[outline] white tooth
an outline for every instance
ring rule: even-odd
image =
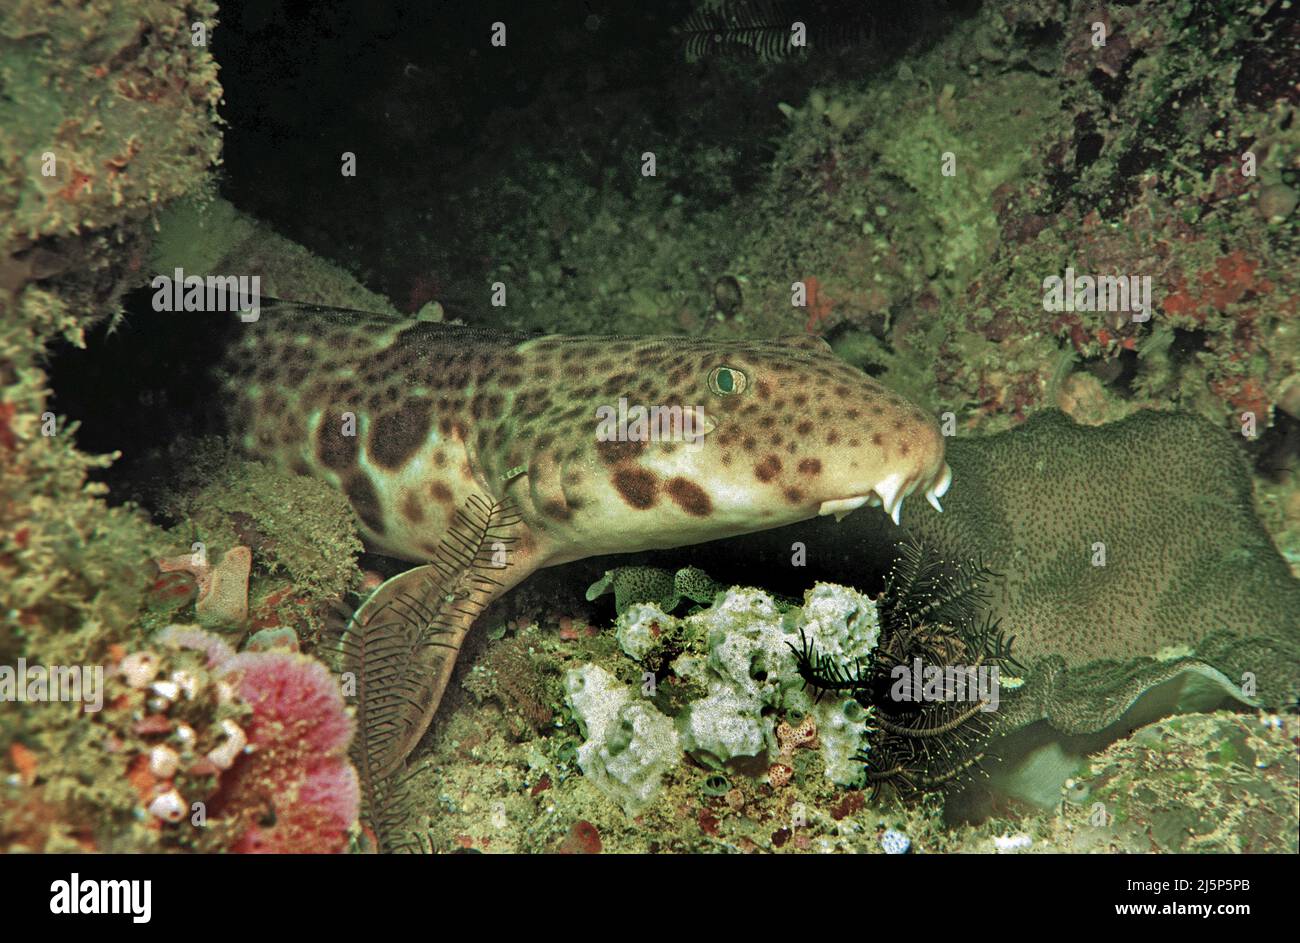
[[[903,478],[901,474],[895,473],[875,485],[875,491],[880,496],[883,506],[887,513],[893,514],[900,494]]]
[[[942,497],[949,488],[952,480],[952,474],[949,466],[945,462],[940,480],[933,486],[932,490],[936,497]]]
[[[939,497],[945,494],[951,484],[952,476],[949,466],[945,462],[941,474],[926,493],[927,500],[937,511],[943,512],[939,501]]]
[[[901,510],[903,503],[903,498],[900,498],[892,511],[891,516],[896,526],[900,525]]]
[[[823,502],[820,506],[818,514],[822,516],[830,514],[834,514],[838,520],[850,512],[860,507],[868,501],[865,495]]]

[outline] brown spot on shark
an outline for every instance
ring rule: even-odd
[[[665,490],[671,499],[685,512],[696,517],[708,517],[712,511],[712,502],[706,491],[696,484],[688,479],[679,476],[670,479],[665,485]]]
[[[362,472],[357,472],[345,481],[344,491],[358,517],[367,528],[376,534],[381,536],[386,533],[383,508],[379,495],[368,475]]]
[[[417,398],[406,401],[399,409],[379,416],[371,425],[367,443],[367,455],[377,465],[386,470],[396,470],[402,468],[427,441],[432,425],[432,404],[430,400]]]
[[[636,468],[622,468],[615,471],[612,480],[621,497],[631,506],[639,510],[644,510],[653,507],[657,500],[658,480],[654,474],[644,469]]]
[[[331,410],[322,415],[316,431],[316,455],[321,464],[329,469],[341,472],[352,468],[356,463],[358,448],[356,435],[344,435],[344,420],[341,413]]]
[[[641,441],[601,441],[596,444],[596,452],[603,462],[610,465],[615,465],[628,460],[634,459],[641,455],[646,449],[646,443]]]
[[[408,492],[402,500],[401,508],[401,512],[404,518],[409,522],[413,524],[419,524],[423,522],[425,518],[424,509],[417,496],[413,492]]]
[[[541,509],[547,516],[560,521],[566,521],[572,519],[572,511],[567,505],[560,501],[556,500],[543,502]]]
[[[439,480],[435,480],[429,483],[429,491],[431,496],[440,503],[446,505],[450,505],[454,503],[454,497],[451,491],[445,483]]]
[[[760,481],[765,482],[769,482],[782,472],[782,464],[779,458],[775,454],[771,454],[755,465],[754,470],[755,477]]]

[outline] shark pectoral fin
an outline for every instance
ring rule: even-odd
[[[396,771],[411,753],[431,723],[449,683],[461,645],[480,612],[536,568],[526,555],[512,554],[507,548],[516,541],[520,521],[512,506],[471,497],[439,545],[431,563],[392,577],[375,590],[348,621],[340,643],[344,669],[355,681],[358,729],[353,745],[353,759],[364,780],[381,779]]]

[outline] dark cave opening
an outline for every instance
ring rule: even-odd
[[[123,297],[121,319],[101,323],[86,334],[84,349],[60,339],[47,352],[52,395],[51,410],[77,424],[74,433],[79,449],[90,454],[121,452],[121,457],[106,469],[93,472],[92,477],[109,485],[109,503],[136,502],[148,507],[161,479],[167,478],[173,457],[168,450],[180,440],[225,433],[226,428],[215,368],[229,333],[224,314],[173,313],[153,310],[153,289],[140,289]]]

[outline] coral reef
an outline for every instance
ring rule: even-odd
[[[1295,854],[1299,845],[1294,824],[1298,800],[1297,756],[1285,743],[1297,733],[1296,717],[1264,714],[1255,716],[1221,713],[1174,717],[1143,728],[1090,759],[1064,786],[1060,810],[1044,840],[1049,850],[1084,852],[1274,853]]]
[[[147,611],[156,571],[151,561],[171,551],[163,534],[133,506],[107,506],[104,485],[90,479],[115,457],[86,455],[75,449],[76,424],[52,411],[45,367],[45,345],[56,339],[83,344],[85,329],[117,313],[122,293],[144,281],[150,219],[162,204],[199,187],[220,146],[214,109],[221,92],[208,47],[190,42],[193,22],[213,23],[214,4],[158,2],[132,5],[94,3],[55,8],[33,3],[7,4],[0,13],[5,89],[0,111],[0,331],[0,663],[102,666],[117,661],[111,651],[144,641],[137,614]],[[132,817],[142,808],[95,722],[72,705],[34,704],[0,713],[0,739],[9,754],[36,758],[30,785],[6,799],[5,843],[52,849],[154,847],[155,837]]]
[[[673,558],[771,563],[766,593],[623,561],[588,589],[586,614],[553,612],[596,574],[572,568],[521,594],[530,617],[488,616],[424,749],[403,814],[433,849],[556,851],[1295,851],[1295,718],[1237,713],[1172,717],[1123,737],[1158,711],[1293,705],[1300,688],[1300,506],[1296,469],[1300,358],[1296,321],[1300,130],[1294,119],[1299,31],[1285,0],[1109,5],[1092,12],[1066,0],[992,0],[958,11],[927,3],[924,26],[836,45],[833,55],[729,57],[774,48],[756,32],[652,85],[658,107],[646,109],[640,68],[678,41],[602,63],[567,34],[541,88],[527,88],[478,116],[455,100],[439,101],[438,157],[428,155],[428,86],[483,80],[482,63],[405,64],[399,78],[364,83],[363,127],[386,145],[389,168],[337,191],[320,220],[301,210],[320,186],[295,149],[243,134],[269,184],[230,174],[221,199],[207,174],[220,153],[217,67],[193,26],[215,27],[214,3],[15,3],[0,11],[0,388],[0,661],[110,667],[102,712],[54,702],[0,712],[0,846],[17,850],[340,850],[355,833],[357,782],[344,754],[351,727],[331,675],[311,658],[326,610],[363,584],[351,512],[332,490],[236,457],[218,443],[183,443],[161,462],[84,454],[48,391],[47,352],[118,316],[121,297],[156,271],[255,273],[267,294],[390,313],[395,305],[279,233],[322,247],[408,310],[527,331],[679,332],[728,338],[824,333],[839,354],[945,419],[955,480],[942,515],[911,505],[902,525],[953,558],[979,557],[993,572],[989,609],[1030,669],[995,717],[1003,732],[1055,730],[1065,788],[1045,790],[1055,809],[968,827],[943,822],[936,797],[900,803],[857,790],[872,714],[838,694],[813,704],[798,669],[799,628],[843,661],[877,656],[877,602],[822,584],[800,603],[777,596],[829,578],[865,589],[895,554],[899,531],[874,512]],[[1047,311],[1043,279],[1067,272],[1150,277],[1150,319],[1119,311]],[[311,88],[281,57],[245,57],[244,74]],[[619,617],[607,633],[582,627],[610,591]],[[778,587],[797,541],[816,563]],[[165,646],[152,631],[201,619],[227,636],[176,629]],[[311,26],[347,25],[352,14],[312,9]],[[651,146],[659,172],[645,177],[630,158]],[[484,285],[509,284],[510,304],[488,305]],[[263,101],[272,138],[293,131]],[[500,147],[482,147],[477,124],[496,125]],[[337,96],[291,106],[318,118]],[[1093,15],[1105,25],[1105,46],[1079,25]],[[244,213],[280,207],[273,227]],[[602,10],[602,29],[634,20]],[[273,167],[303,182],[276,186]]]
[[[777,740],[794,772],[787,785],[773,786],[760,766],[720,771],[681,762],[663,776],[656,796],[632,819],[577,767],[577,750],[584,739],[571,722],[535,739],[518,740],[503,729],[499,713],[468,700],[451,699],[446,719],[433,730],[421,769],[413,778],[412,829],[427,830],[434,850],[621,852],[670,851],[895,853],[904,842],[913,853],[959,852],[1044,853],[1071,851],[1151,850],[1144,824],[1171,812],[1190,820],[1216,801],[1240,816],[1233,821],[1274,822],[1277,829],[1247,829],[1260,840],[1251,850],[1281,852],[1294,845],[1294,781],[1293,718],[1220,713],[1168,719],[1144,728],[1095,757],[1080,759],[1058,801],[1045,810],[1001,809],[977,826],[945,820],[942,800],[934,795],[904,802],[834,786],[822,773],[821,753],[805,724],[777,724]],[[531,625],[519,630],[541,657],[560,659],[578,669],[593,663],[621,676],[620,688],[642,683],[609,635],[565,639]],[[1116,778],[1104,800],[1111,815],[1105,828],[1095,826],[1095,808],[1082,784],[1094,768]],[[1229,850],[1230,829],[1220,828],[1194,841],[1198,850]],[[1145,771],[1158,767],[1168,773],[1168,785],[1150,794],[1136,790]],[[1243,736],[1250,747],[1220,764],[1213,743]],[[1261,806],[1242,807],[1227,794],[1242,788],[1267,799]],[[1176,803],[1190,776],[1203,785],[1185,808]],[[657,683],[656,702],[676,685],[666,679]]]
[[[283,475],[261,463],[240,458],[218,440],[178,443],[166,461],[166,467],[179,470],[159,488],[151,503],[179,524],[170,531],[177,543],[188,548],[199,542],[211,558],[241,546],[252,552],[249,565],[258,578],[252,588],[254,620],[259,628],[301,620],[318,629],[328,603],[360,585],[360,574],[355,562],[362,549],[348,504],[335,490],[304,476]],[[239,626],[244,619],[225,620]]]
[[[852,662],[867,662],[879,636],[873,603],[853,590],[821,583],[807,593],[802,606],[788,611],[760,590],[730,589],[719,595],[714,605],[679,620],[650,604],[634,604],[619,616],[616,634],[627,656],[643,662],[660,639],[686,640],[684,653],[673,660],[663,687],[685,684],[701,693],[699,697],[652,693],[645,699],[633,699],[627,688],[598,666],[589,665],[566,674],[569,703],[589,740],[579,750],[579,767],[606,792],[618,797],[626,809],[639,809],[651,799],[659,778],[683,751],[705,766],[719,770],[734,762],[774,758],[769,771],[774,786],[790,781],[795,747],[818,742],[827,780],[841,785],[861,782],[869,714],[855,700],[832,696],[817,701],[806,688],[795,653],[810,640],[830,655]],[[776,720],[781,716],[797,717],[797,727]],[[656,702],[673,712],[672,721],[656,708]]]

